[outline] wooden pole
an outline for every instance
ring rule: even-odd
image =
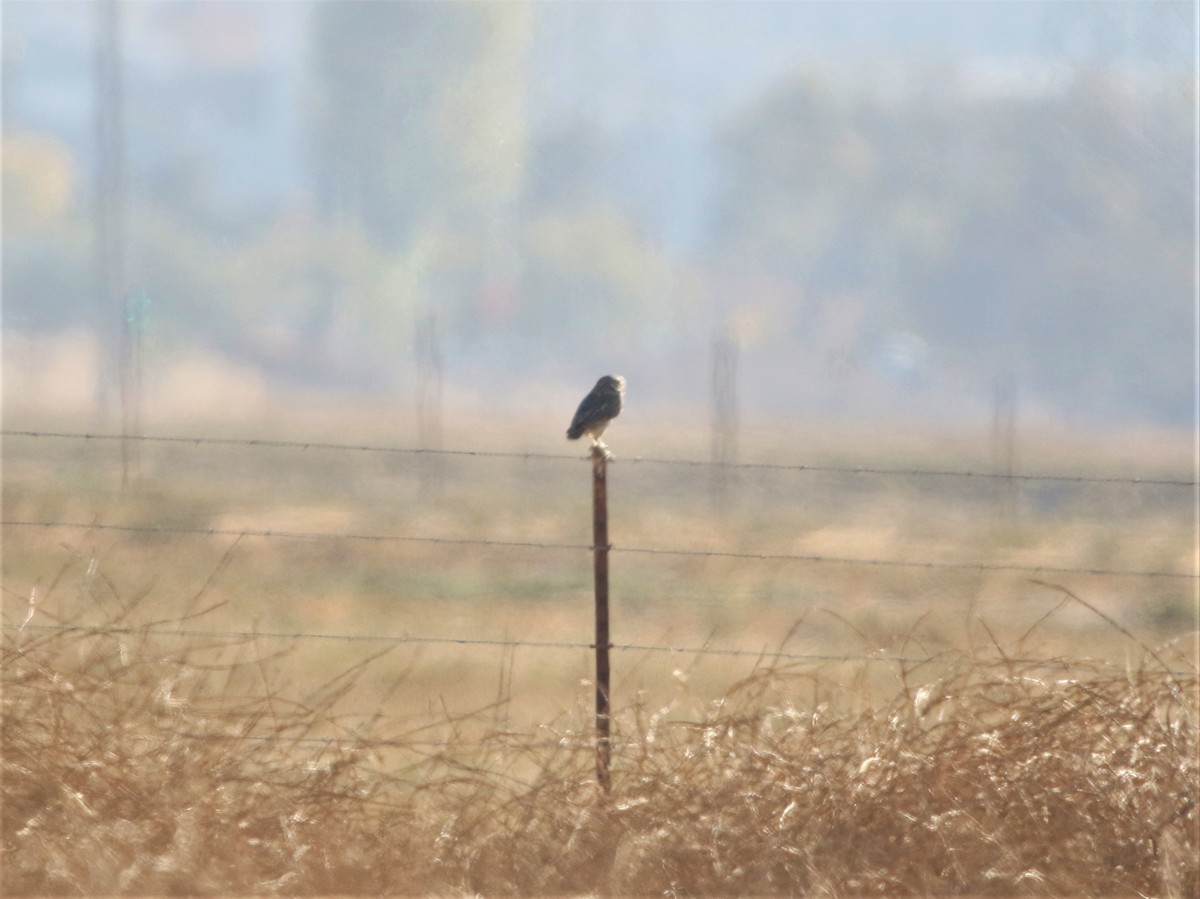
[[[592,447],[593,475],[593,495],[595,608],[596,690],[596,762],[598,783],[606,796],[611,790],[611,737],[609,600],[608,563],[609,550],[607,518],[606,479],[607,455],[601,447]]]

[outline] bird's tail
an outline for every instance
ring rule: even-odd
[[[572,440],[577,440],[583,435],[584,429],[580,426],[572,426],[567,430],[566,435],[567,439]]]

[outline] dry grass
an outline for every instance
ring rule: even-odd
[[[586,650],[372,642],[389,635],[585,643],[592,633],[588,553],[334,540],[235,539],[11,527],[3,533],[3,892],[7,894],[274,894],[1115,895],[1200,896],[1200,721],[1194,583],[1063,574],[1064,591],[1019,572],[941,571],[621,553],[622,546],[1186,571],[1197,563],[1191,491],[1128,485],[1023,484],[1011,517],[989,483],[751,470],[737,473],[720,508],[712,500],[708,470],[634,463],[636,455],[704,458],[703,442],[635,445],[632,425],[609,478],[615,642],[768,649],[761,658],[623,651],[614,655],[615,789],[607,801],[596,790]],[[116,445],[12,438],[4,442],[4,518],[46,520],[589,543],[589,485],[583,460],[445,459],[439,491],[412,457],[361,453],[145,445],[138,483],[121,492]],[[771,436],[746,444],[748,458],[980,469],[971,447],[910,435],[885,448],[873,437],[805,446]],[[1192,451],[1166,439],[1108,454],[1052,441],[1030,468],[1177,476]],[[515,427],[510,435],[464,431],[452,445],[552,452]],[[349,421],[337,439],[404,446],[373,414]],[[268,422],[252,434],[329,438],[328,424],[293,433]],[[856,660],[796,663],[774,651],[853,656]],[[262,632],[342,635],[344,639],[267,637]]]
[[[615,780],[610,800],[598,794],[583,705],[551,725],[518,733],[503,727],[503,671],[498,705],[465,720],[347,723],[338,709],[370,662],[307,691],[281,685],[276,661],[258,641],[216,644],[157,637],[165,624],[136,624],[137,603],[99,625],[78,630],[6,630],[3,648],[3,891],[7,894],[255,894],[1006,895],[1196,895],[1200,884],[1197,795],[1200,737],[1197,672],[1169,646],[1152,651],[1132,643],[1141,660],[1127,667],[1064,659],[1017,662],[997,650],[943,654],[898,673],[892,698],[858,709],[822,671],[763,660],[751,674],[715,697],[681,694],[669,708],[625,703],[616,722]],[[435,722],[447,737],[441,747],[424,742]],[[478,740],[462,736],[468,724],[487,733]]]

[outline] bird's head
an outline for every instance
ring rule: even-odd
[[[596,389],[605,390],[615,390],[624,397],[626,386],[626,381],[624,377],[612,375],[605,375],[596,383]]]

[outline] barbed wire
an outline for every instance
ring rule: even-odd
[[[596,648],[595,642],[534,640],[507,638],[473,638],[404,634],[350,634],[301,631],[221,630],[142,626],[12,624],[4,623],[0,630],[9,633],[54,633],[93,636],[139,636],[239,642],[258,640],[329,641],[352,643],[388,643],[396,645],[432,645],[484,648],[577,651],[590,651]],[[847,664],[884,664],[919,666],[955,660],[955,655],[910,656],[882,651],[855,653],[831,653],[793,652],[782,649],[725,647],[702,645],[668,645],[628,642],[609,644],[609,649],[618,652],[651,653],[682,656],[711,656],[751,658],[774,661]],[[996,659],[1006,664],[1064,669],[1073,668],[1072,660],[1066,658],[1005,656]],[[1200,671],[1170,671],[1176,676],[1196,677]]]
[[[388,748],[427,751],[465,750],[469,752],[495,745],[500,746],[521,738],[522,734],[509,732],[488,735],[476,741],[458,740],[415,740],[404,738],[374,738],[357,736],[335,737],[291,736],[280,734],[227,734],[178,731],[170,731],[170,736],[201,742],[257,742],[347,750]],[[534,749],[559,749],[590,754],[595,752],[595,737],[580,733],[553,740],[515,743],[516,747],[523,751]],[[641,747],[637,741],[610,739],[614,751]],[[134,735],[134,739],[161,744],[162,734],[149,735]]]
[[[609,545],[609,552],[680,557],[715,558],[881,567],[899,567],[931,570],[986,571],[1008,571],[1035,574],[1076,574],[1107,577],[1186,579],[1200,580],[1200,573],[1153,570],[1134,570],[1004,562],[915,560],[845,557],[810,554],[773,553],[682,549]],[[40,521],[0,519],[0,527],[24,527],[49,529],[92,530],[165,535],[244,537],[295,540],[345,540],[383,543],[390,542],[568,551],[595,550],[593,545],[527,541],[511,541],[480,538],[459,538],[385,534],[303,532],[269,529],[245,529],[171,525],[128,525],[93,522]]]
[[[0,624],[0,630],[10,633],[54,633],[90,636],[134,636],[200,639],[208,641],[287,640],[306,640],[454,646],[480,648],[589,651],[595,649],[595,643],[563,641],[444,637],[404,634],[396,635],[301,632],[213,630],[143,626],[36,625]],[[173,737],[201,742],[251,742],[352,751],[390,749],[421,753],[474,752],[503,747],[514,739],[519,750],[549,750],[594,753],[594,737],[582,731],[531,743],[525,734],[509,731],[491,732],[474,739],[429,740],[406,737],[369,737],[352,733],[345,736],[307,736],[282,733],[259,734],[170,731]],[[765,649],[625,643],[613,643],[609,649],[617,651],[696,656],[748,657],[770,662],[834,664],[890,664],[912,669],[940,662],[955,663],[954,655],[908,656],[880,651],[860,654],[802,653]],[[1008,666],[1069,671],[1076,666],[1069,658],[1001,656],[994,660]],[[612,736],[609,745],[613,752],[645,748],[641,742]],[[1163,672],[1178,680],[1200,678],[1200,669],[1176,670],[1168,668]],[[704,727],[703,722],[667,722],[667,726]],[[162,734],[135,737],[160,743]]]
[[[1200,482],[1187,479],[1041,473],[1013,473],[970,470],[900,468],[870,466],[693,460],[635,456],[621,456],[618,461],[629,464],[646,464],[685,467],[783,471],[902,477],[920,477],[1084,484],[1100,484],[1198,488]],[[81,432],[60,432],[0,429],[0,436],[39,439],[71,439],[89,441],[132,441],[199,446],[230,446],[308,450],[349,451],[381,454],[446,456],[557,461],[577,461],[583,457],[573,454],[533,452],[422,448],[256,438],[229,438],[197,436],[127,435]]]
[[[562,550],[593,550],[591,544],[575,544],[529,541],[510,541],[481,538],[462,538],[385,534],[305,532],[270,529],[253,529],[219,528],[179,525],[129,525],[92,522],[36,521],[0,519],[0,527],[9,526],[54,529],[113,531],[165,535],[249,537],[296,540],[341,540],[375,542],[406,542],[438,545],[487,546],[506,548],[528,548]]]
[[[0,629],[9,632],[34,632],[134,636],[181,637],[191,639],[244,640],[299,640],[455,646],[577,651],[596,649],[595,642],[524,640],[520,639],[439,637],[404,634],[347,634],[304,632],[256,631],[216,631],[204,629],[65,625],[3,624]],[[610,643],[609,648],[614,651],[656,653],[691,656],[695,655],[783,659],[788,661],[893,663],[916,665],[932,660],[879,653],[854,655],[799,653],[762,649],[757,650],[706,646],[679,646],[633,643]]]

